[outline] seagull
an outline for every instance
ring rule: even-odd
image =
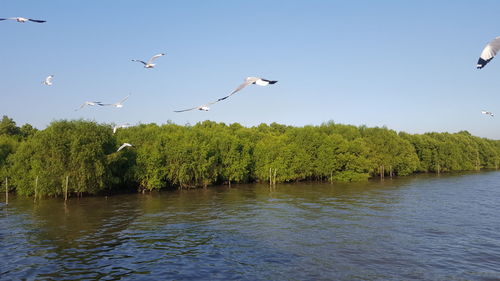
[[[118,148],[117,152],[119,152],[121,150],[126,147],[132,147],[132,145],[128,143],[124,143]]]
[[[488,111],[482,110],[481,113],[487,115],[491,115],[489,116],[494,117],[494,114],[493,113]]]
[[[113,134],[116,133],[117,129],[122,128],[126,128],[130,126],[132,126],[128,123],[123,123],[125,124],[115,125],[113,128]]]
[[[208,106],[216,103],[226,99],[244,88],[249,85],[254,84],[261,86],[266,86],[270,84],[274,84],[278,82],[279,81],[269,80],[257,77],[248,77],[244,80],[246,81],[228,95],[224,97],[220,98],[213,102],[203,105],[187,109],[175,111],[173,112],[183,112],[197,109],[203,111],[209,111],[210,108]]]
[[[165,55],[164,53],[160,53],[160,54],[155,55],[152,57],[146,62],[145,62],[141,60],[137,60],[133,59],[132,61],[136,62],[140,62],[140,63],[144,64],[144,68],[154,68],[155,64],[152,62],[158,58]]]
[[[26,18],[20,17],[12,17],[10,18],[0,18],[0,21],[7,20],[16,20],[18,22],[23,23],[29,21],[39,23],[43,23],[47,21],[43,20],[38,20]]]
[[[106,106],[115,106],[117,108],[121,108],[123,107],[123,103],[129,98],[130,94],[129,95],[125,97],[125,98],[118,102],[113,104],[101,104],[99,105]]]
[[[53,83],[52,82],[54,75],[48,75],[50,76],[46,77],[45,81],[42,82],[42,84],[49,86],[51,86]]]
[[[477,63],[477,69],[481,69],[482,68],[491,61],[500,49],[500,37],[497,37],[494,39],[486,45],[481,53],[480,57]]]
[[[78,109],[75,109],[75,111],[77,111],[81,109],[86,106],[94,106],[99,105],[97,106],[101,106],[105,105],[100,102],[96,101],[87,101],[81,105]]]

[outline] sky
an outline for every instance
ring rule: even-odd
[[[433,0],[407,1],[333,1],[321,0],[297,1],[181,0],[177,1],[101,0],[0,0],[0,17],[23,17],[46,20],[43,24],[0,21],[1,42],[0,49],[0,114],[9,116],[19,125],[28,123],[42,130],[54,120],[69,119],[93,120],[102,123],[158,123],[194,124],[206,120],[250,126],[274,122],[293,126],[316,125],[330,121],[342,124],[375,126],[411,133],[468,131],[475,136],[500,139],[500,59],[493,59],[483,70],[476,69],[477,60],[485,45],[500,34],[498,19],[500,1],[437,1]],[[227,99],[211,106],[211,110],[176,113],[172,111],[201,105],[229,94],[250,75],[279,81],[266,87],[251,85]],[[131,93],[123,108],[105,107],[88,107],[75,111],[84,101],[117,102]],[[157,60],[155,69],[146,69],[132,59],[146,60],[158,53],[167,54]],[[50,74],[55,75],[52,87],[40,83]],[[499,114],[494,118],[481,114],[481,110],[488,110]]]

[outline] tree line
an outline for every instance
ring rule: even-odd
[[[163,125],[145,124],[118,130],[113,134],[112,125],[82,120],[66,120],[54,121],[46,129],[38,130],[27,124],[20,127],[9,117],[3,116],[0,125],[0,180],[4,189],[6,178],[10,190],[26,196],[61,196],[64,191],[65,179],[69,179],[68,191],[72,194],[101,194],[134,190],[157,190],[165,188],[189,188],[220,184],[276,181],[285,182],[310,180],[327,181],[358,181],[376,177],[404,176],[414,173],[438,173],[498,168],[500,157],[500,141],[472,136],[469,132],[411,134],[378,127],[357,126],[337,124],[331,121],[318,126],[293,127],[274,123],[245,128],[238,123],[228,124],[207,121],[185,126],[168,123]],[[117,148],[125,141],[134,145],[117,152]]]

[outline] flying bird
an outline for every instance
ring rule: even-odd
[[[183,112],[197,109],[198,110],[205,111],[209,111],[210,108],[208,106],[216,103],[226,99],[244,88],[249,85],[254,84],[261,86],[266,86],[270,84],[274,84],[278,82],[279,81],[269,80],[257,77],[247,77],[244,83],[242,83],[239,87],[234,90],[228,95],[224,97],[220,98],[213,102],[208,103],[203,105],[187,109],[175,111],[173,112]]]
[[[500,37],[497,37],[494,39],[486,45],[482,51],[478,61],[477,64],[477,69],[481,69],[482,68],[492,60],[500,49]]]
[[[144,68],[154,68],[155,64],[153,62],[158,58],[165,55],[164,53],[160,53],[160,54],[155,55],[152,57],[146,62],[145,62],[141,60],[137,60],[133,59],[132,61],[136,62],[140,62],[140,63],[144,64]]]
[[[7,20],[16,20],[18,22],[23,23],[29,21],[39,23],[43,23],[47,21],[43,20],[38,20],[26,18],[20,17],[12,17],[10,18],[0,18],[0,21]]]
[[[491,115],[489,116],[494,117],[494,114],[493,113],[488,111],[482,110],[481,113],[487,115]]]
[[[117,152],[119,152],[121,150],[126,147],[132,147],[132,145],[128,143],[124,143],[118,148]]]
[[[125,124],[115,125],[113,128],[113,134],[116,133],[117,129],[122,128],[126,128],[130,126],[132,126],[128,123],[123,123]]]
[[[130,94],[129,95],[125,97],[125,98],[118,102],[113,104],[100,104],[103,106],[113,106],[117,108],[121,108],[123,107],[123,103],[129,98]]]
[[[78,109],[75,109],[75,111],[77,111],[81,109],[86,106],[101,106],[105,105],[100,102],[96,101],[87,101],[81,105]]]
[[[54,75],[50,75],[41,83],[48,86],[50,86],[54,83],[52,81],[54,77]]]

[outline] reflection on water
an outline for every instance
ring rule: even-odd
[[[48,199],[33,203],[32,199],[10,197],[8,206],[0,204],[0,279],[121,279],[178,279],[315,280],[320,279],[353,280],[380,280],[491,279],[500,277],[500,222],[497,215],[500,207],[500,172],[440,176],[417,176],[391,180],[331,185],[318,183],[279,185],[272,189],[265,185],[241,185],[145,194],[122,195],[105,198],[72,199],[66,204],[59,199]]]

